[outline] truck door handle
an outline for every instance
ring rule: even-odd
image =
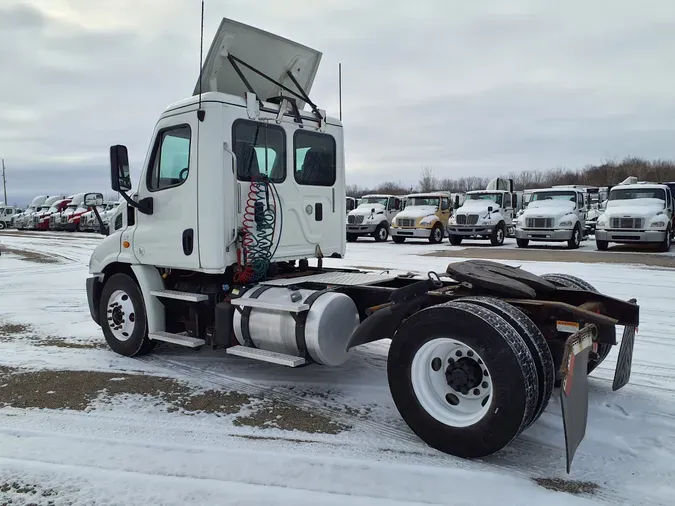
[[[317,221],[322,221],[323,217],[323,208],[322,203],[315,203],[315,213],[314,213],[316,222]]]
[[[194,242],[194,229],[187,229],[183,231],[182,238],[182,244],[184,253],[187,257],[192,254]]]

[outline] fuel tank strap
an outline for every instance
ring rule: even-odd
[[[253,348],[257,348],[256,347],[252,340],[250,333],[250,328],[249,324],[252,307],[246,307],[242,308],[236,307],[241,313],[241,331],[245,346]],[[252,299],[256,299],[264,292],[271,288],[271,286],[265,285],[261,285],[252,292],[249,298]]]
[[[291,314],[295,321],[295,334],[296,344],[300,356],[311,362],[313,360],[307,350],[305,331],[306,320],[313,304],[319,297],[331,291],[331,289],[322,289],[324,290],[317,291],[309,295],[303,302],[305,304],[309,306],[309,310],[299,313]]]

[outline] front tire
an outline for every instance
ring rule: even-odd
[[[504,223],[499,223],[495,228],[492,233],[490,237],[491,244],[494,246],[499,246],[503,245],[505,237],[505,227]]]
[[[347,242],[356,242],[358,238],[358,234],[348,233],[346,235]]]
[[[392,236],[394,243],[401,244],[405,242],[406,238],[402,236]]]
[[[568,241],[568,249],[578,249],[581,243],[581,229],[578,223],[573,230],[572,237]]]
[[[538,392],[537,372],[531,353],[515,329],[497,314],[483,307],[459,302],[453,302],[428,308],[415,314],[404,322],[395,334],[390,347],[387,366],[389,386],[398,411],[412,430],[429,445],[441,451],[463,458],[485,457],[502,449],[532,421],[537,406]]]
[[[130,357],[150,352],[155,346],[156,342],[151,340],[147,336],[147,320],[146,311],[141,292],[135,281],[129,276],[121,272],[110,277],[105,284],[102,291],[99,309],[101,317],[101,325],[105,339],[112,350],[121,355]]]
[[[461,235],[456,235],[450,234],[449,237],[449,241],[451,245],[457,246],[461,245],[463,238]]]
[[[659,250],[662,252],[669,252],[671,248],[672,241],[671,236],[671,230],[669,227],[666,232],[666,235],[663,241],[659,246]]]
[[[529,244],[529,239],[521,239],[517,238],[516,241],[518,247],[521,248],[527,248]]]
[[[596,239],[596,244],[597,250],[601,251],[605,251],[608,249],[609,241],[605,241],[599,240]]]
[[[5,222],[1,221],[0,222],[0,230],[2,230],[6,228]]]
[[[433,244],[439,244],[443,241],[444,231],[443,226],[438,222],[432,229],[429,238],[429,242]]]
[[[386,242],[388,238],[389,234],[387,227],[385,223],[380,223],[373,234],[376,243],[377,242]]]

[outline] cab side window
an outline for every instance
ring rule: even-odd
[[[584,208],[584,198],[583,194],[579,193],[577,195],[577,204],[578,204],[577,208],[581,210],[582,209]]]
[[[286,136],[283,128],[275,125],[248,120],[236,120],[233,125],[233,150],[237,158],[237,180],[242,181],[260,180],[264,177],[268,177],[273,183],[282,183],[286,177]]]
[[[449,210],[450,206],[450,202],[449,198],[445,197],[442,197],[441,202],[441,209],[442,211],[446,211]]]
[[[184,183],[189,174],[190,149],[191,141],[191,129],[188,124],[164,129],[158,134],[152,157],[150,168],[148,172],[147,186],[149,191],[157,191],[178,186]]]
[[[320,186],[334,186],[336,179],[336,145],[335,140],[331,135],[302,130],[297,130],[294,135],[294,153],[295,167],[294,174],[295,180],[299,185]]]

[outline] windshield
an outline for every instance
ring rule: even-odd
[[[434,206],[438,207],[440,203],[440,197],[434,197],[428,196],[430,197],[419,196],[421,197],[409,197],[407,200],[406,207],[415,206]]]
[[[502,203],[502,193],[477,193],[475,194],[468,194],[466,198],[469,200],[479,201],[481,200],[486,201],[490,201],[495,203],[501,207]]]
[[[69,210],[76,210],[78,206],[77,204],[74,205],[70,204],[72,205],[68,205],[67,208]]]
[[[54,205],[49,208],[48,207],[48,212],[51,213],[59,212],[58,211],[58,207],[55,205]]]
[[[359,205],[370,204],[379,204],[386,207],[388,199],[387,197],[363,197]]]
[[[568,191],[548,191],[546,192],[533,192],[531,196],[530,202],[541,201],[567,201],[576,202],[576,193]]]
[[[658,188],[641,188],[625,189],[617,188],[611,190],[609,196],[609,201],[639,199],[645,199],[649,198],[654,199],[666,200],[666,194],[664,189]]]

